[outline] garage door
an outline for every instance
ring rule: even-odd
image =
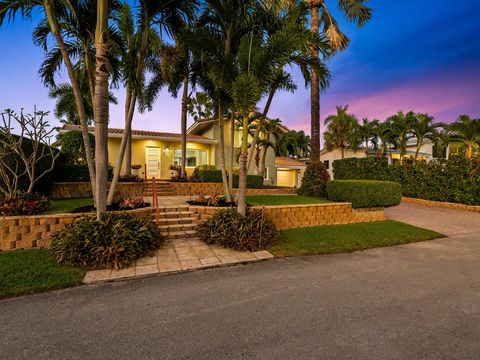
[[[296,185],[297,170],[277,170],[277,186],[293,187],[297,186]]]

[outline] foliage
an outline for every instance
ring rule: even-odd
[[[145,202],[143,196],[137,196],[135,197],[128,197],[122,200],[119,205],[120,209],[125,210],[131,210],[144,207],[145,206]]]
[[[215,244],[234,249],[241,250],[257,251],[265,249],[275,244],[278,238],[278,233],[274,224],[261,210],[249,210],[244,218],[234,208],[219,210],[206,221],[199,226],[198,231],[199,236],[208,244]]]
[[[259,175],[247,175],[246,182],[246,187],[252,189],[262,188],[263,186],[263,177]],[[234,188],[238,188],[239,179],[239,175],[234,173],[233,178],[233,186]]]
[[[57,289],[81,284],[85,273],[84,269],[75,268],[64,266],[55,261],[55,258],[45,249],[31,249],[29,250],[24,250],[6,251],[0,252],[0,298],[10,297]]]
[[[311,162],[313,163],[308,164],[304,175],[302,181],[300,188],[298,190],[298,195],[303,196],[324,198],[326,193],[326,185],[330,179],[328,171],[323,163]]]
[[[400,204],[402,195],[402,189],[400,184],[393,182],[370,180],[336,180],[328,182],[327,186],[327,198],[332,201],[339,202],[351,202],[353,208],[362,208],[385,207],[394,206]]]
[[[460,143],[465,150],[465,155],[467,158],[471,158],[475,152],[479,152],[480,140],[480,119],[472,119],[466,115],[461,115],[458,120],[447,127],[449,131],[451,136],[451,140],[455,142]]]
[[[221,170],[213,169],[200,169],[197,167],[194,171],[191,177],[192,181],[201,182],[222,182],[222,177]]]
[[[320,254],[341,253],[364,250],[372,248],[397,245],[434,239],[444,237],[443,235],[435,232],[395,221],[377,221],[379,222],[360,223],[340,225],[328,225],[284,230],[280,232],[280,241],[268,250],[276,256],[298,256],[312,254]]]
[[[56,145],[60,146],[60,151],[62,156],[62,160],[66,163],[71,164],[86,164],[86,156],[84,143],[83,138],[81,131],[69,131],[69,132],[57,135],[57,141]],[[92,158],[95,150],[95,139],[93,135],[89,134],[91,146],[92,154]]]
[[[214,105],[212,100],[207,93],[203,92],[196,92],[195,97],[191,97],[188,103],[188,112],[190,116],[192,116],[195,121],[202,119],[211,118],[214,114]]]
[[[132,174],[128,175],[123,175],[119,177],[118,182],[142,182],[145,180],[140,177],[140,176]]]
[[[282,156],[286,156],[299,158],[308,157],[310,154],[310,136],[306,135],[303,131],[299,131],[291,130],[284,134],[277,133],[276,136],[277,140],[275,144],[275,151],[276,155]]]
[[[451,156],[448,160],[444,159],[433,160],[429,162],[421,161],[414,162],[406,161],[402,164],[387,165],[387,160],[361,159],[348,159],[334,161],[333,166],[335,179],[384,180],[397,182],[402,185],[402,191],[404,196],[436,201],[451,202],[473,205],[480,205],[480,161],[476,159],[468,159],[463,156]]]
[[[158,231],[148,218],[141,218],[126,214],[110,213],[104,213],[98,222],[95,217],[87,216],[78,219],[53,235],[51,239],[50,250],[59,262],[74,266],[86,267],[90,269],[111,268],[123,268],[129,266],[137,259],[146,255],[160,246],[163,241]]]
[[[325,121],[327,128],[324,134],[324,139],[327,149],[331,150],[336,148],[340,148],[342,152],[342,159],[344,156],[344,152],[345,148],[357,149],[360,144],[359,127],[358,121],[354,114],[348,114],[348,105],[344,106],[337,106],[335,115],[328,116]]]
[[[87,165],[71,164],[61,164],[55,167],[55,181],[60,182],[89,182],[90,180],[89,173]],[[108,179],[110,180],[113,176],[113,168],[109,166],[108,173]]]
[[[32,215],[45,213],[50,207],[50,202],[48,198],[43,195],[36,193],[29,193],[18,191],[11,195],[8,195],[2,198],[0,196],[0,215],[5,216]]]

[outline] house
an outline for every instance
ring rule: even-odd
[[[333,177],[333,170],[332,165],[334,161],[342,159],[342,152],[340,148],[330,149],[325,148],[321,150],[320,156],[321,160],[325,165],[329,172],[332,179]],[[421,146],[418,155],[418,159],[429,161],[434,158],[434,143],[430,140],[425,140]],[[356,150],[346,148],[344,151],[344,158],[363,158],[367,156],[367,153],[363,147]],[[414,158],[416,151],[416,139],[410,139],[407,143],[407,151],[403,158]],[[387,156],[389,163],[399,161],[400,157],[399,150],[389,149],[387,151]],[[368,156],[377,156],[376,150],[370,148],[368,152]]]
[[[139,174],[148,178],[167,179],[171,177],[170,165],[179,165],[181,161],[181,134],[139,130],[132,130],[132,164],[142,165]],[[219,168],[220,160],[220,127],[217,119],[201,119],[194,122],[187,130],[186,172],[190,176],[197,165],[213,165]],[[266,155],[266,170],[264,176],[264,184],[294,187],[299,186],[306,167],[304,163],[288,158],[276,157],[273,149],[269,148]],[[115,167],[118,156],[124,129],[108,128],[108,139],[109,163]],[[226,162],[227,170],[230,165],[230,151],[232,147],[230,139],[230,119],[224,119],[224,133]],[[233,147],[236,155],[234,159],[234,168],[238,170],[238,155],[241,143],[241,129],[235,129]],[[73,131],[80,131],[80,125],[75,125],[66,124],[58,130],[62,133]],[[248,172],[250,174],[258,174],[257,161],[253,160]],[[287,128],[282,126],[281,131],[288,132]],[[95,129],[92,127],[88,130],[93,134]],[[122,164],[122,172],[125,172],[125,164]]]

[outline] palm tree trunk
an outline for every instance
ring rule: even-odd
[[[132,159],[132,155],[131,128],[128,136],[127,141],[125,153],[125,174],[128,176],[132,175],[131,174]],[[128,117],[130,105],[132,94],[132,92],[129,85],[127,83],[126,90],[125,113],[125,125],[127,125],[128,121]]]
[[[186,177],[186,147],[187,117],[188,95],[189,79],[188,72],[184,75],[183,86],[183,90],[181,108],[181,149],[182,147],[181,154],[181,172],[180,177]]]
[[[231,202],[231,195],[229,190],[227,174],[226,175],[225,155],[225,151],[224,128],[224,122],[222,109],[220,104],[218,108],[218,113],[220,144],[220,165],[222,176],[222,180],[225,194],[227,202]]]
[[[320,88],[318,75],[312,70],[311,73],[311,153],[310,157],[312,162],[320,162]],[[315,35],[318,34],[319,28],[319,19],[318,14],[319,8],[317,2],[311,2],[311,30]],[[317,49],[312,49],[311,52],[312,57],[316,59],[319,55]]]
[[[230,146],[231,150],[230,153],[229,174],[228,181],[229,190],[233,195],[233,177],[235,154],[235,111],[232,107],[231,119],[230,130]]]
[[[97,0],[97,23],[95,35],[96,55],[96,75],[94,104],[96,144],[95,154],[96,162],[96,200],[97,220],[100,220],[101,216],[106,210],[106,198],[108,174],[108,146],[107,148],[108,132],[109,104],[108,84],[109,74],[109,54],[110,50],[109,46],[108,11],[108,0]]]
[[[93,160],[87,118],[83,102],[83,98],[75,73],[74,68],[66,49],[65,44],[61,35],[54,8],[53,1],[51,0],[44,0],[44,7],[50,27],[58,45],[71,83],[81,126],[82,137],[84,143],[87,166],[88,166],[93,198],[95,203],[96,193],[95,166]]]
[[[251,163],[253,156],[254,150],[258,141],[259,134],[262,127],[265,121],[274,96],[276,91],[276,88],[272,88],[269,93],[269,95],[263,111],[262,116],[256,129],[252,140],[251,147],[251,152],[249,153],[248,160],[247,169],[249,169],[251,165]]]
[[[242,133],[243,131],[240,159],[240,164],[239,181],[237,199],[238,203],[237,210],[240,215],[245,216],[246,214],[246,188],[247,172],[248,150],[248,118],[246,114],[243,114],[243,126]]]
[[[467,144],[466,151],[466,157],[467,159],[471,159],[473,151],[473,148],[471,144]]]
[[[266,166],[266,154],[267,156],[268,147],[265,147],[262,149],[260,163],[259,176],[260,174],[263,178],[264,177]]]

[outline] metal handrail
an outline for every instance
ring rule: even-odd
[[[156,181],[155,177],[152,177],[152,194],[153,198],[152,201],[156,211],[156,222],[158,225],[159,217],[159,212],[158,199],[156,185]]]

